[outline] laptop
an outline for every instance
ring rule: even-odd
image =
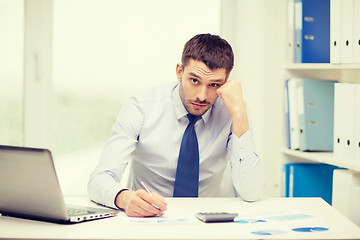
[[[46,221],[61,223],[75,223],[90,220],[109,217],[117,215],[120,211],[119,209],[84,207],[78,206],[69,206],[65,204],[56,173],[51,152],[46,149],[31,148],[7,146],[0,145],[0,213],[4,215]]]

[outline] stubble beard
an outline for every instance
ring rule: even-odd
[[[206,100],[202,101],[198,100],[200,99],[192,100],[186,100],[185,98],[182,82],[180,82],[180,85],[179,92],[181,100],[187,112],[195,116],[201,116],[207,112],[211,107],[212,105],[208,102]],[[196,110],[192,111],[193,106],[192,103],[207,104],[206,109],[202,110]]]

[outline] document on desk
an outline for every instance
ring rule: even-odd
[[[283,211],[279,211],[273,212],[243,215],[239,215],[239,217],[235,218],[235,222],[243,226],[253,235],[264,236],[281,235],[281,237],[286,237],[288,235],[293,237],[294,236],[301,238],[301,236],[309,236],[319,234],[327,234],[340,233],[342,229],[337,229],[337,226],[332,226],[327,223],[326,219],[320,219],[307,213],[295,212],[285,210]]]
[[[326,219],[321,219],[308,213],[285,210],[278,211],[260,212],[256,213],[246,214],[239,213],[239,216],[235,218],[233,222],[225,223],[233,226],[238,225],[236,229],[242,232],[248,232],[249,235],[258,236],[274,236],[281,235],[281,238],[292,237],[297,237],[301,238],[307,236],[315,236],[318,234],[331,234],[344,232],[343,230],[327,223]],[[150,217],[144,218],[128,217],[124,215],[120,216],[122,222],[126,224],[144,225],[151,224],[163,225],[168,224],[174,225],[187,224],[210,224],[208,223],[204,223],[198,220],[194,217],[195,212],[185,209],[180,205],[172,204],[165,213],[164,216],[158,217]]]
[[[122,221],[127,224],[182,224],[198,224],[201,222],[200,221],[196,219],[193,212],[189,210],[175,204],[171,204],[166,211],[165,211],[163,216],[153,217],[134,217],[120,216]]]

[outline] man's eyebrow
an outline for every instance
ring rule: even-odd
[[[222,79],[216,79],[212,80],[209,80],[214,83],[214,82],[217,83],[222,83],[226,81]],[[196,74],[192,72],[191,72],[188,74],[196,78],[201,79],[203,79],[201,77]]]
[[[222,79],[216,79],[214,80],[209,80],[212,82],[218,82],[222,83],[226,81]]]
[[[201,77],[194,73],[190,72],[189,74],[193,76],[194,77],[202,79],[201,78]]]

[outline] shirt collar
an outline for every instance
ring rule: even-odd
[[[180,85],[178,82],[177,84],[173,90],[172,94],[174,110],[175,110],[176,118],[179,120],[184,117],[188,118],[186,116],[188,113],[186,109],[181,100],[179,91],[180,87]],[[211,106],[209,110],[204,113],[202,116],[202,118],[205,123],[209,120],[213,106]]]

